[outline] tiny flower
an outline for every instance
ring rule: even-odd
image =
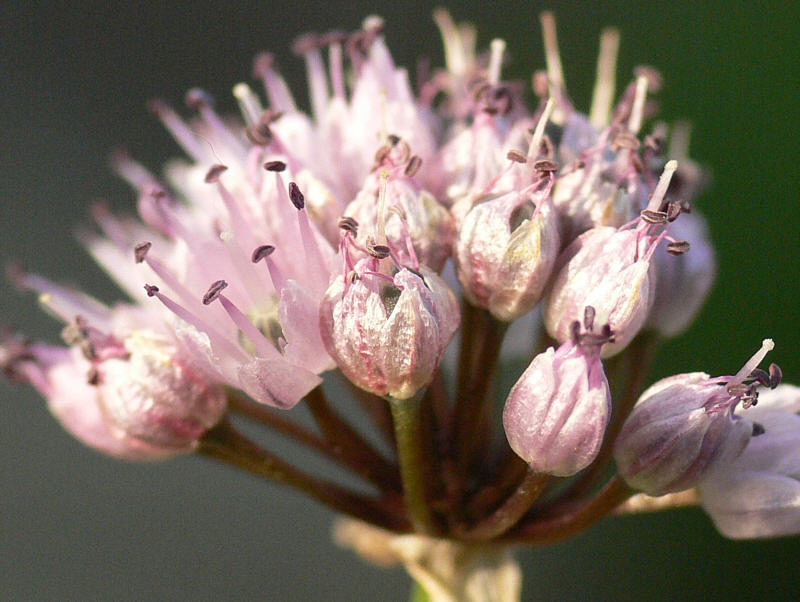
[[[538,303],[555,263],[560,245],[557,220],[550,195],[557,166],[547,159],[534,162],[523,155],[518,159],[533,165],[520,165],[519,169],[527,168],[532,175],[533,184],[521,178],[521,184],[507,193],[496,193],[477,199],[461,221],[454,256],[458,277],[464,288],[464,294],[471,303],[488,310],[499,320],[512,321],[527,313]],[[540,126],[531,143],[531,159],[536,157],[544,126],[550,114],[547,110],[540,119]],[[516,168],[517,161],[512,159],[512,168]]]
[[[584,324],[587,331],[581,332],[580,323],[575,323],[571,340],[536,356],[512,389],[505,403],[503,421],[506,436],[512,449],[535,470],[558,476],[568,476],[576,473],[590,464],[599,452],[611,411],[611,395],[600,357],[600,348],[614,338],[607,326],[599,334],[593,333],[594,309],[587,306]]]
[[[148,331],[134,331],[123,343],[126,356],[112,357],[102,362],[96,367],[99,402],[109,422],[122,433],[162,448],[179,448],[190,447],[210,428],[220,420],[226,408],[226,399],[223,387],[211,383],[179,353],[175,344],[165,337]]]
[[[376,156],[376,171],[366,179],[364,186],[345,210],[345,214],[359,222],[359,243],[366,245],[368,233],[381,231],[398,254],[398,258],[402,263],[410,265],[421,263],[440,273],[450,253],[454,232],[453,219],[448,210],[435,199],[432,194],[421,188],[414,177],[422,162],[417,155],[411,155],[408,145],[392,135],[386,145],[381,147]]]
[[[727,537],[740,539],[800,534],[800,387],[784,384],[771,391],[767,391],[759,396],[758,405],[746,411],[747,417],[755,421],[760,434],[753,437],[747,447],[738,458],[714,471],[701,481],[698,488],[702,505],[720,531]]]
[[[319,322],[325,346],[344,374],[356,385],[377,395],[403,399],[411,397],[431,381],[447,346],[457,330],[459,323],[459,310],[454,294],[436,274],[422,265],[417,272],[403,267],[391,276],[381,273],[380,258],[372,256],[359,260],[347,273],[336,278],[329,288],[320,307]],[[348,231],[344,238],[352,236]]]
[[[757,403],[759,383],[777,386],[780,372],[775,365],[768,375],[756,367],[774,345],[771,339],[766,339],[757,353],[753,355],[736,375],[712,378],[703,372],[677,375],[658,381],[641,395],[615,442],[614,453],[619,473],[627,483],[651,496],[658,496],[690,488],[717,467],[733,461],[745,448],[755,432],[753,422],[734,413],[740,401],[745,409]]]
[[[550,335],[562,342],[570,337],[570,325],[579,317],[584,306],[593,306],[615,333],[615,342],[603,348],[603,357],[608,357],[622,350],[634,337],[643,325],[653,302],[655,279],[652,259],[658,245],[666,235],[665,230],[680,212],[680,207],[672,203],[662,210],[663,198],[677,164],[671,160],[667,165],[648,206],[635,221],[621,228],[597,227],[582,234],[564,251],[558,261],[560,268],[544,304],[544,323]],[[689,245],[673,243],[667,248],[673,252],[684,252]]]

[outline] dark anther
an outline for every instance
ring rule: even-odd
[[[262,245],[253,250],[251,256],[251,262],[256,263],[273,253],[276,248],[272,245]]]
[[[155,117],[159,117],[165,112],[169,111],[169,105],[161,99],[152,99],[147,102],[147,108]]]
[[[391,147],[387,145],[383,145],[376,151],[374,159],[375,159],[375,165],[379,166],[384,163],[387,158],[391,152]]]
[[[289,182],[289,196],[291,201],[295,207],[299,210],[303,209],[305,204],[304,196],[295,182]]]
[[[214,164],[208,171],[204,179],[205,183],[213,183],[218,181],[220,175],[228,169],[227,166],[220,164]]]
[[[601,335],[605,338],[607,342],[613,343],[615,341],[615,337],[610,325],[610,324],[606,323],[601,330]]]
[[[650,209],[646,209],[640,212],[641,218],[645,221],[652,224],[662,224],[666,222],[668,218],[668,214],[666,212],[649,210]]]
[[[299,36],[294,42],[292,46],[292,51],[298,55],[303,55],[319,47],[320,41],[319,37],[311,33],[310,33]]]
[[[97,386],[100,381],[100,376],[99,372],[95,366],[92,366],[87,373],[87,383],[92,386]]]
[[[353,217],[344,216],[339,219],[338,223],[338,227],[341,229],[351,233],[353,236],[357,236],[358,225],[357,221]]]
[[[203,297],[201,302],[205,305],[208,305],[218,298],[222,291],[224,289],[228,286],[227,282],[223,280],[218,280],[212,284],[208,290]]]
[[[152,242],[142,242],[135,245],[134,250],[135,261],[137,264],[143,262],[147,253],[152,246]]]
[[[497,107],[493,106],[486,106],[482,108],[482,111],[490,115],[495,115],[499,112]]]
[[[612,144],[622,149],[638,150],[640,146],[640,141],[636,137],[629,133],[625,132],[618,132],[613,139]]]
[[[570,328],[571,339],[574,344],[579,344],[581,339],[581,326],[580,321],[576,320],[571,323]]]
[[[508,159],[514,162],[523,164],[527,162],[527,158],[524,153],[514,149],[508,151],[507,156]]]
[[[766,431],[763,425],[759,423],[755,422],[753,422],[752,432],[752,436],[755,437],[762,435],[766,432]]]
[[[214,103],[213,98],[208,93],[201,89],[197,88],[192,88],[187,93],[185,99],[186,105],[192,110],[198,110],[204,106],[211,107]]]
[[[378,259],[384,259],[390,256],[391,252],[389,247],[387,245],[373,244],[368,247],[368,252],[374,257]]]
[[[757,380],[762,386],[769,387],[771,383],[770,376],[765,370],[759,368],[755,368],[750,374],[750,378]]]
[[[319,41],[320,44],[325,45],[340,44],[344,43],[347,39],[347,33],[343,31],[339,30],[332,30],[321,35]]]
[[[276,161],[270,161],[266,162],[263,166],[265,170],[273,172],[281,172],[286,169],[286,165],[283,161],[274,160]]]
[[[262,119],[259,123],[245,128],[244,133],[247,138],[253,145],[260,146],[266,146],[272,141],[273,135],[268,121]]]
[[[782,370],[777,364],[773,363],[769,366],[770,382],[769,387],[772,389],[776,388],[782,381]]]
[[[393,146],[397,145],[400,141],[401,140],[400,136],[393,134],[389,134],[391,135],[388,135],[387,139],[390,145]]]
[[[275,63],[275,58],[273,53],[267,52],[261,52],[254,58],[253,65],[253,76],[258,79],[260,79],[264,77],[267,71],[271,70]]]
[[[557,162],[547,159],[540,159],[534,163],[534,169],[538,172],[545,174],[557,171],[559,167]]]
[[[668,222],[672,222],[676,220],[682,212],[682,208],[679,202],[669,202],[667,205],[666,218]]]
[[[667,252],[673,255],[680,255],[689,251],[690,249],[690,243],[687,241],[675,241],[677,242],[672,242],[667,245]]]
[[[422,164],[422,160],[419,156],[415,155],[410,158],[405,170],[405,175],[409,177],[413,177],[419,170]]]
[[[145,283],[144,288],[148,296],[149,297],[153,297],[158,291],[159,293],[159,289],[157,286],[153,285],[146,284]]]
[[[593,328],[596,311],[593,306],[586,306],[584,312],[584,316],[583,321],[584,327],[587,330],[591,331]]]
[[[490,84],[485,80],[481,79],[476,81],[473,85],[474,85],[472,93],[475,101],[479,101],[487,92],[491,90]]]

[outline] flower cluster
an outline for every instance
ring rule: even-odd
[[[655,383],[635,401],[652,342],[685,330],[704,301],[716,268],[703,217],[692,208],[703,174],[688,157],[685,130],[657,124],[643,136],[660,83],[657,72],[641,68],[614,104],[617,31],[602,34],[597,84],[589,116],[575,110],[565,89],[552,14],[542,15],[547,68],[533,77],[534,104],[529,110],[523,85],[502,80],[505,43],[495,39],[486,55],[476,52],[474,30],[436,13],[446,49],[446,68],[432,73],[416,93],[385,47],[382,20],[369,17],[358,32],[302,36],[293,49],[306,60],[312,113],[300,111],[271,54],[257,57],[253,73],[263,84],[267,103],[244,82],[234,86],[242,121],[222,118],[205,92],[192,89],[185,100],[196,115],[187,121],[164,101],[149,106],[182,147],[187,158],[170,164],[162,179],[125,154],[114,157],[115,170],[138,191],[138,219],[115,216],[101,206],[92,211],[97,228],[83,240],[89,251],[130,297],[113,308],[33,273],[13,269],[16,284],[38,292],[41,304],[64,321],[64,348],[26,341],[18,335],[4,335],[0,360],[7,376],[36,386],[66,428],[87,445],[116,456],[141,460],[198,450],[302,489],[337,509],[397,532],[413,530],[460,540],[547,541],[568,536],[610,512],[638,490],[654,497],[694,488],[721,531],[738,538],[799,532],[797,391],[783,387],[757,405],[759,386],[778,387],[779,368],[758,369],[771,340],[734,376],[677,375]],[[288,434],[356,472],[379,491],[375,496],[362,495],[299,471],[246,440],[231,420],[243,416]],[[492,435],[493,379],[505,333],[532,314],[541,324],[539,339],[518,352],[532,359],[504,401],[502,441]],[[343,374],[378,427],[386,427],[397,459],[383,457],[325,398],[322,374]],[[302,400],[308,403],[320,432],[307,431],[265,407],[288,410]],[[611,358],[620,367],[614,400],[603,361]],[[456,365],[444,353],[460,328],[460,350]],[[619,474],[606,481],[613,457]]]

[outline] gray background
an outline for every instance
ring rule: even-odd
[[[386,17],[389,43],[399,64],[413,66],[416,56],[430,55],[438,65],[443,58],[429,3],[350,2],[347,6],[293,2],[194,2],[127,3],[4,3],[0,11],[0,260],[21,259],[37,271],[80,284],[107,302],[119,296],[72,238],[72,228],[85,220],[88,203],[100,197],[131,211],[134,195],[107,167],[108,152],[122,144],[153,169],[179,150],[145,109],[146,100],[158,96],[180,105],[185,90],[198,84],[216,95],[222,109],[235,109],[228,93],[233,83],[249,77],[251,57],[262,48],[275,51],[299,98],[303,98],[302,62],[290,54],[288,44],[300,31],[357,27],[362,17],[374,11]],[[13,388],[0,382],[0,599],[140,599],[404,600],[409,587],[403,572],[372,569],[328,541],[332,514],[300,496],[194,457],[148,466],[103,459],[70,439],[49,416],[42,401],[27,388]],[[623,82],[635,64],[650,63],[662,70],[667,86],[660,96],[666,118],[687,118],[695,122],[693,155],[713,169],[715,185],[702,201],[720,254],[720,276],[710,302],[692,331],[662,348],[653,377],[699,369],[715,374],[733,373],[766,335],[778,343],[773,359],[782,365],[788,381],[799,382],[797,299],[798,288],[797,57],[798,14],[781,6],[743,8],[743,3],[578,3],[550,4],[557,12],[563,60],[570,92],[579,107],[588,106],[599,29],[604,25],[618,25],[623,33],[619,76]],[[731,599],[799,598],[798,538],[745,544],[723,541],[699,510],[608,521],[577,540],[548,549],[523,551],[527,599],[666,599],[707,596]],[[544,64],[537,17],[539,3],[451,3],[455,18],[478,22],[482,47],[494,36],[506,37],[513,60],[509,75],[523,78]],[[55,340],[59,327],[40,314],[29,296],[21,296],[2,283],[1,319],[33,336]]]

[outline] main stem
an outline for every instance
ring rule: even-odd
[[[427,499],[426,493],[421,421],[421,394],[404,400],[387,397],[392,413],[403,487],[407,511],[412,524],[418,533],[433,534],[437,531]]]

